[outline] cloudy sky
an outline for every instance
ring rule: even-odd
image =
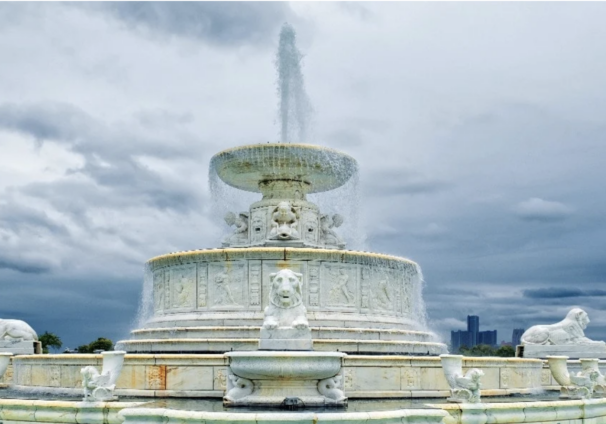
[[[359,159],[362,197],[360,225],[367,236],[366,245],[351,246],[409,257],[422,265],[427,283],[425,294],[431,326],[440,333],[462,328],[467,314],[481,315],[481,329],[498,329],[500,340],[510,340],[512,328],[558,321],[572,305],[586,308],[592,320],[587,335],[606,340],[606,52],[606,4],[594,3],[378,3],[176,3],[32,4],[0,3],[0,317],[26,319],[40,334],[46,330],[59,334],[69,348],[99,337],[126,338],[135,320],[142,284],[142,265],[149,257],[172,251],[217,246],[226,228],[221,217],[214,216],[207,180],[209,157],[224,148],[279,139],[274,61],[279,29],[286,20],[296,28],[304,65],[307,90],[315,111],[311,142],[340,149]]]

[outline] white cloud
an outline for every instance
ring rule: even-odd
[[[524,220],[535,221],[557,221],[565,219],[572,214],[574,210],[570,207],[560,202],[544,200],[540,198],[531,198],[518,204],[513,207],[514,213],[520,218]]]

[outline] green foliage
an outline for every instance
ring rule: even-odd
[[[496,351],[496,356],[503,357],[514,357],[515,355],[515,349],[513,346],[505,345],[504,346],[500,346]]]
[[[86,345],[82,345],[77,348],[79,353],[94,353],[95,350],[109,351],[113,349],[113,342],[109,339],[101,337],[96,340]]]
[[[489,345],[484,345],[480,344],[473,347],[469,348],[465,346],[461,346],[458,353],[468,356],[480,356],[515,357],[515,349],[511,346],[507,346],[507,345],[496,348]]]
[[[49,333],[48,331],[45,331],[44,334],[40,335],[38,339],[40,341],[44,353],[49,353],[49,346],[55,351],[61,348],[62,344],[60,337],[53,333]]]

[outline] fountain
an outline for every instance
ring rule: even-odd
[[[347,154],[328,148],[300,143],[306,132],[311,108],[304,90],[294,32],[287,25],[282,32],[278,60],[282,142],[242,146],[217,153],[211,160],[210,177],[213,188],[219,184],[262,195],[245,211],[230,211],[224,219],[234,232],[223,239],[221,248],[176,252],[151,258],[146,265],[142,322],[129,339],[118,342],[119,351],[96,355],[14,355],[1,382],[10,387],[0,393],[0,419],[6,423],[32,422],[128,424],[167,423],[245,423],[278,422],[306,423],[329,422],[469,424],[479,422],[527,423],[602,422],[606,419],[606,398],[606,386],[596,358],[570,362],[566,357],[536,358],[470,358],[446,354],[447,348],[425,326],[421,270],[415,262],[395,256],[348,250],[339,229],[349,217],[323,211],[307,195],[332,191],[356,178],[357,162]],[[546,333],[560,334],[560,328],[544,326],[525,335],[529,346]],[[577,399],[560,400],[546,391]]]

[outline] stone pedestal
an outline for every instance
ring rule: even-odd
[[[259,350],[278,350],[301,351],[311,351],[313,348],[313,343],[309,327],[302,329],[287,327],[278,328],[270,330],[262,327],[260,333]]]
[[[301,401],[303,406],[343,406],[347,404],[347,399],[343,391],[343,381],[341,373],[342,361],[346,354],[337,352],[232,352],[226,353],[230,364],[228,369],[227,390],[224,399],[224,406],[260,406],[279,407],[289,398],[296,398]]]
[[[572,359],[589,358],[606,359],[606,345],[599,343],[594,344],[570,345],[530,345],[518,346],[517,350],[519,356],[526,358],[539,358],[544,359],[548,356],[566,356]]]
[[[7,352],[11,353],[15,355],[23,355],[38,354],[42,353],[41,350],[41,343],[38,341],[34,341],[30,340],[26,341],[12,341],[4,340],[0,342],[0,352]]]

